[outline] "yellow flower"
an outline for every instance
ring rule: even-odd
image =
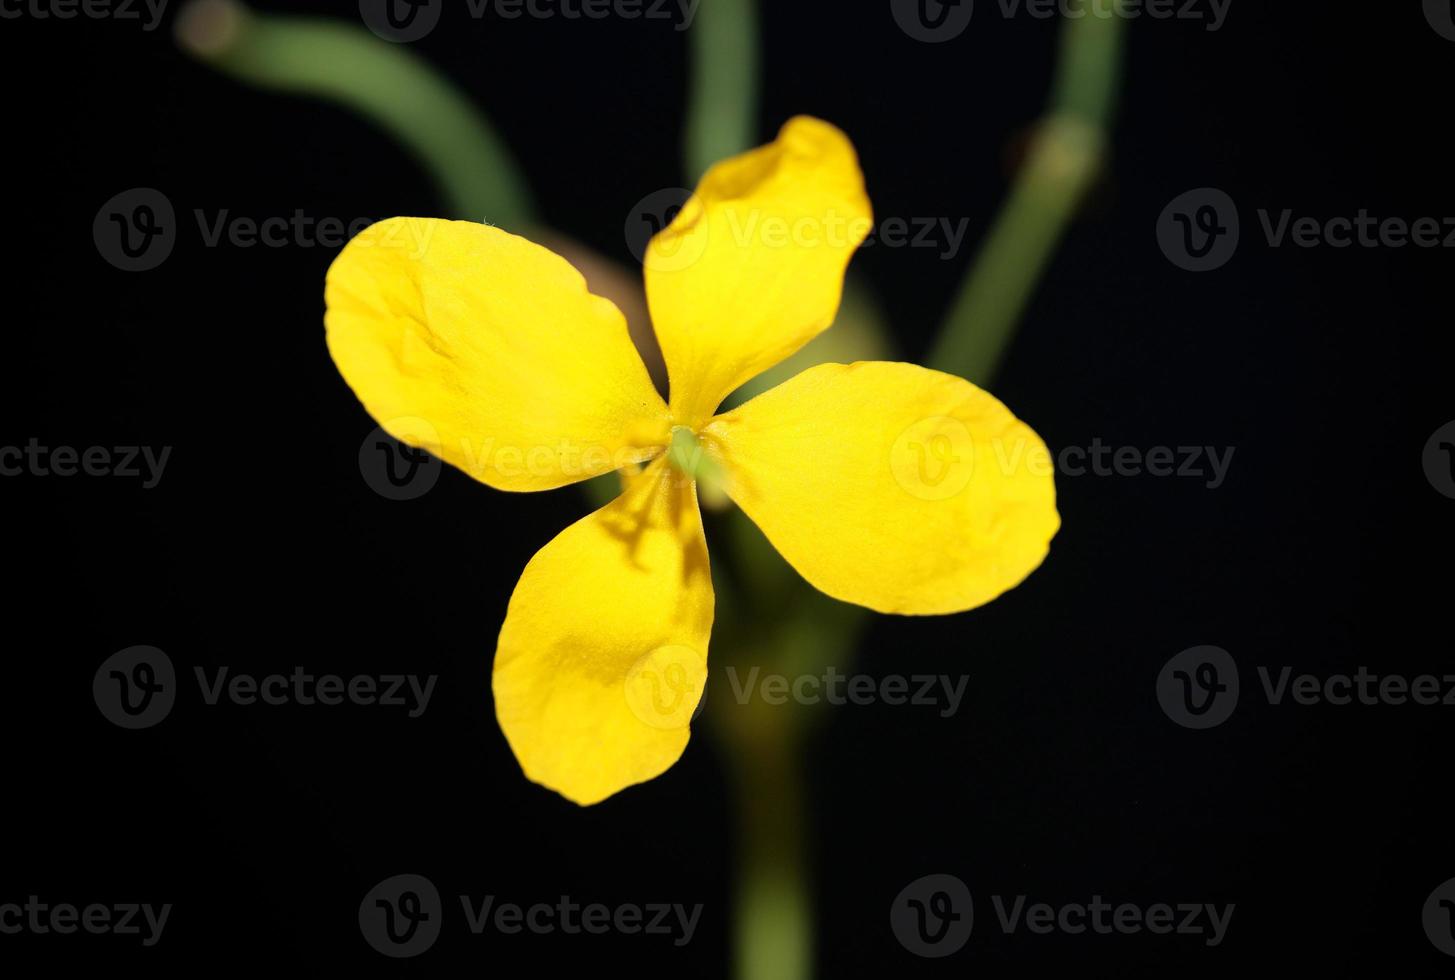
[[[529,561],[511,598],[496,652],[493,685],[498,721],[527,777],[584,806],[664,772],[685,751],[693,708],[705,682],[714,598],[695,482],[673,462],[696,448],[719,476],[726,492],[808,582],[832,597],[886,613],[937,614],[975,608],[1015,586],[1040,564],[1059,525],[1048,453],[1038,437],[993,397],[963,379],[905,363],[822,364],[720,416],[716,408],[735,388],[794,353],[834,320],[847,263],[871,226],[870,208],[854,149],[842,132],[823,121],[800,116],[786,123],[774,142],[715,165],[669,227],[651,241],[644,263],[649,308],[669,372],[670,404],[656,392],[615,305],[588,292],[582,276],[562,258],[522,238],[482,224],[398,218],[369,227],[345,248],[328,273],[326,328],[332,358],[369,413],[400,441],[429,450],[492,488],[541,491],[621,469],[626,487],[615,501],[568,527]]]

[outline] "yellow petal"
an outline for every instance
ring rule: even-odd
[[[981,605],[1021,582],[1041,562],[1058,527],[1051,458],[1041,439],[994,397],[958,377],[903,363],[820,364],[709,423],[702,432],[704,449],[724,466],[728,493],[808,582],[830,596],[887,613],[932,614],[955,612]]]
[[[784,125],[775,142],[713,165],[670,226],[651,241],[644,262],[649,307],[668,368],[672,412],[676,422],[696,429],[734,388],[795,352],[832,322],[839,305],[846,264],[869,230],[872,217],[855,151],[845,135],[828,122],[798,116]]]
[[[493,684],[498,721],[527,777],[584,806],[599,801],[624,788],[660,775],[680,757],[689,739],[689,724],[703,689],[714,601],[705,542],[694,489],[659,459],[633,478],[617,500],[567,528],[530,560],[511,598],[496,653]]]
[[[631,342],[623,316],[609,300],[588,293],[582,276],[564,259],[524,239],[479,223],[396,217],[371,226],[351,241],[329,269],[326,291],[327,344],[337,367],[371,415],[396,439],[429,450],[487,484],[505,490],[541,490],[584,479],[651,456],[667,437],[667,412]]]

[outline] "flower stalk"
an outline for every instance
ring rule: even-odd
[[[414,155],[441,189],[450,212],[460,218],[518,229],[532,220],[529,190],[508,148],[478,109],[432,66],[403,45],[389,44],[360,25],[332,19],[261,14],[234,0],[193,0],[178,14],[176,38],[182,49],[223,73],[257,87],[318,97],[344,106],[379,126]]]
[[[730,157],[756,144],[760,67],[757,0],[702,0],[689,36],[692,74],[686,120],[685,161],[690,186],[716,161]]]
[[[961,376],[986,387],[997,373],[1028,300],[1089,187],[1103,166],[1119,80],[1124,17],[1065,18],[1061,36],[1057,73],[1051,105],[1032,137],[1028,155],[946,318],[928,361],[931,366]]]
[[[737,912],[733,926],[734,974],[759,980],[800,980],[812,974],[812,909],[809,860],[804,848],[809,837],[805,798],[802,735],[795,723],[795,711],[766,708],[760,703],[735,707],[730,731],[724,733],[730,745],[739,834],[734,903]]]

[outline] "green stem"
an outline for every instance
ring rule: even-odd
[[[1062,29],[1059,64],[1050,107],[1032,139],[1026,161],[951,308],[929,359],[930,365],[985,385],[994,379],[1027,302],[1105,156],[1108,131],[1118,89],[1123,16],[1069,18]]]
[[[745,980],[804,980],[813,974],[813,907],[810,843],[814,838],[807,798],[805,741],[824,711],[795,703],[772,705],[760,697],[735,699],[733,680],[719,674],[705,711],[732,770],[738,822],[734,932],[734,975]],[[791,677],[821,673],[828,664],[847,673],[854,648],[854,636],[869,616],[867,610],[841,604],[811,589],[763,539],[761,533],[740,511],[724,515],[715,530],[725,532],[725,559],[740,575],[714,575],[719,588],[719,617],[723,624],[715,657],[719,666],[742,674],[756,668]]]
[[[734,924],[735,976],[757,980],[803,980],[812,974],[812,905],[808,888],[807,827],[801,733],[793,720],[797,710],[792,705],[768,706],[757,700],[750,705],[734,706],[735,719],[722,725],[735,778],[739,832]]]
[[[701,0],[695,22],[690,31],[692,76],[686,122],[685,161],[690,182],[695,182],[713,163],[756,145],[759,77],[758,22],[756,0]]]
[[[178,17],[176,32],[181,47],[225,74],[259,87],[332,100],[365,116],[410,150],[438,183],[451,213],[461,218],[517,227],[530,223],[533,209],[527,188],[508,149],[474,105],[432,67],[406,47],[379,39],[362,26],[340,21],[255,13],[235,0],[193,0]]]

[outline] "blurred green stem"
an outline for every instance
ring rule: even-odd
[[[1026,159],[1003,206],[951,308],[929,359],[930,366],[960,375],[985,387],[993,381],[1025,306],[1081,200],[1104,160],[1109,127],[1118,88],[1124,17],[1085,17],[1063,21],[1059,60],[1050,109],[1035,130]]]
[[[714,163],[756,145],[759,77],[758,22],[756,0],[701,0],[690,32],[692,77],[686,121],[685,161],[690,186]]]
[[[800,734],[792,723],[793,709],[787,705],[774,708],[758,700],[740,710],[755,717],[735,719],[733,732],[728,735],[739,826],[734,925],[735,975],[754,980],[802,980],[811,974],[812,936],[811,905],[807,891],[809,879],[805,849],[807,835]]]
[[[805,742],[818,716],[809,708],[792,702],[769,705],[758,690],[743,698],[735,690],[748,685],[752,670],[793,678],[822,672],[828,663],[844,669],[868,610],[841,604],[809,588],[740,511],[723,513],[714,528],[723,544],[723,574],[714,573],[721,626],[716,659],[723,673],[716,673],[704,712],[733,772],[738,829],[733,930],[734,976],[747,980],[804,980],[813,974],[812,823],[806,783]]]
[[[361,114],[410,150],[437,182],[452,213],[461,218],[518,228],[531,221],[533,209],[526,186],[508,149],[476,107],[433,68],[404,45],[387,43],[359,25],[342,21],[255,13],[234,0],[194,0],[179,14],[176,31],[180,46],[216,69],[258,87],[313,96],[334,101]]]

